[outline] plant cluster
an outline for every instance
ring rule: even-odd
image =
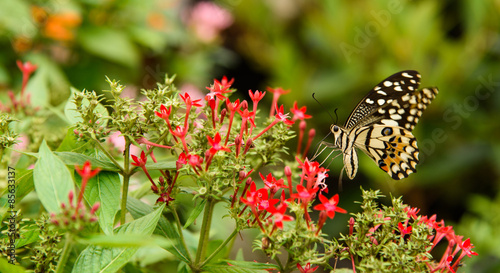
[[[182,93],[174,86],[174,77],[167,78],[154,89],[143,91],[144,100],[139,102],[122,97],[124,86],[108,78],[110,99],[93,92],[74,90],[60,115],[72,126],[53,152],[46,141],[41,142],[37,153],[24,152],[19,162],[35,162],[34,166],[20,170],[16,184],[16,202],[20,202],[29,192],[36,191],[37,200],[50,215],[50,225],[44,220],[43,230],[55,231],[50,236],[37,238],[33,234],[46,234],[30,227],[28,232],[19,232],[17,240],[36,238],[17,247],[25,248],[38,243],[49,254],[41,258],[40,247],[36,247],[31,259],[34,263],[20,262],[23,267],[61,272],[71,267],[74,272],[114,272],[125,266],[134,268],[142,266],[132,262],[140,247],[160,246],[172,254],[180,272],[222,271],[226,272],[269,271],[290,272],[297,269],[301,272],[315,272],[319,266],[336,271],[337,260],[352,260],[353,271],[368,272],[404,271],[455,272],[465,256],[477,255],[469,239],[465,240],[436,217],[418,216],[418,209],[405,206],[399,198],[393,198],[393,206],[379,206],[376,201],[381,195],[376,191],[363,191],[362,212],[354,214],[348,224],[349,233],[333,239],[322,231],[327,220],[347,211],[340,207],[339,194],[331,194],[325,181],[329,170],[306,157],[315,134],[315,129],[307,129],[307,109],[294,104],[289,115],[278,103],[280,96],[290,91],[279,88],[268,88],[267,92],[249,91],[250,101],[229,98],[236,91],[232,86],[234,80],[224,77],[207,87],[207,95],[196,99],[193,94]],[[257,229],[261,234],[254,240],[254,248],[266,254],[274,263],[250,262],[240,256],[229,260],[232,242],[246,229]],[[223,241],[210,239],[215,217],[216,205],[223,208],[226,216],[234,221],[229,234]],[[273,93],[272,107],[267,118],[259,103],[267,93]],[[434,249],[444,238],[449,243],[438,262]],[[286,143],[295,136],[294,127],[298,132],[298,143],[293,157]],[[17,230],[27,230],[28,224],[19,220]],[[6,190],[1,199],[4,209],[8,203]],[[189,197],[192,209],[187,213],[185,197]],[[6,244],[10,238],[3,233],[2,238]],[[201,225],[193,225],[200,217]]]

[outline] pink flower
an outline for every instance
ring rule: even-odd
[[[233,22],[233,18],[231,13],[212,2],[205,1],[201,1],[196,4],[193,8],[190,15],[189,19],[189,23],[194,29],[196,36],[202,41],[208,43],[214,41],[222,30],[228,28]]]

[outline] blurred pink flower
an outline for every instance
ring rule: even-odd
[[[211,42],[216,39],[220,31],[230,26],[233,22],[233,18],[230,12],[223,8],[211,2],[202,1],[196,4],[193,8],[189,17],[188,24],[194,28],[195,33],[200,40],[204,42]]]
[[[123,152],[125,148],[125,140],[123,136],[121,136],[121,132],[119,131],[117,131],[109,135],[108,141],[120,152],[123,153]],[[130,149],[130,153],[133,154],[139,154],[141,151],[142,150],[134,145],[131,145]]]

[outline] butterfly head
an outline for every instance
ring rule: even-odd
[[[339,126],[335,124],[332,124],[330,129],[334,136],[335,141],[334,142],[337,147],[340,147],[341,142],[341,138],[344,132],[342,128]]]

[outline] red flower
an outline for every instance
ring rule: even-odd
[[[223,76],[223,77],[220,82],[216,79],[214,79],[214,83],[211,87],[207,87],[207,89],[211,91],[210,93],[206,95],[205,99],[208,101],[214,99],[214,96],[218,97],[219,99],[224,100],[225,98],[222,94],[230,92],[229,88],[230,88],[234,81],[233,77],[229,82],[226,76]]]
[[[264,182],[266,188],[269,189],[272,195],[282,188],[286,188],[286,185],[284,185],[284,180],[282,179],[277,180],[270,172],[265,178],[260,172],[259,174],[260,176]]]
[[[132,158],[134,162],[132,163],[131,164],[135,166],[141,167],[145,166],[146,162],[147,162],[147,158],[144,152],[145,151],[142,151],[139,159],[136,155],[131,155]]]
[[[197,167],[201,168],[201,165],[203,161],[203,158],[201,156],[194,154],[196,155],[187,154],[188,164],[192,166],[193,168]]]
[[[260,101],[264,96],[266,93],[265,91],[263,92],[256,90],[253,94],[251,90],[249,90],[249,95],[253,102],[256,103]]]
[[[99,173],[100,172],[100,168],[95,168],[93,171],[90,161],[87,160],[81,168],[75,165],[75,171],[82,177],[82,181],[80,190],[79,195],[77,201],[77,207],[79,207],[79,205],[83,197],[84,192],[89,179],[93,177]],[[70,203],[72,203],[72,197],[70,199]],[[72,196],[72,191],[71,193],[70,191],[70,196]]]
[[[477,256],[479,254],[471,250],[471,249],[475,247],[470,243],[470,237],[463,242],[464,243],[459,244],[460,247],[468,257],[472,257],[470,256],[473,255]]]
[[[284,90],[284,89],[280,87],[274,88],[267,87],[267,90],[272,93],[273,93],[273,97],[272,104],[270,112],[270,117],[273,115],[275,106],[277,103],[279,98],[282,94],[286,94],[290,92],[290,90]]]
[[[213,139],[209,136],[207,136],[208,141],[212,147],[209,150],[210,154],[214,155],[217,151],[222,150],[228,152],[230,152],[230,149],[221,145],[220,143],[221,139],[219,132],[217,132]]]
[[[187,164],[187,157],[185,153],[183,151],[179,156],[178,160],[176,162],[176,167],[178,171],[183,165]]]
[[[398,223],[398,228],[400,231],[402,237],[404,237],[406,234],[410,234],[412,230],[412,226],[406,226],[406,223],[403,227],[403,225],[400,221],[400,223]]]
[[[309,190],[308,190],[303,186],[300,184],[296,186],[297,191],[298,192],[291,195],[291,198],[296,198],[300,200],[303,204],[305,204],[312,200],[315,196],[315,195],[318,190],[318,188],[313,188]]]
[[[277,209],[273,207],[270,207],[267,211],[271,213],[273,218],[274,225],[279,228],[283,230],[283,222],[287,221],[291,221],[295,219],[291,216],[285,214],[287,207],[286,203],[281,203],[278,207]]]
[[[250,207],[254,208],[258,206],[262,199],[266,199],[268,198],[268,194],[267,190],[263,188],[256,191],[256,187],[255,182],[251,181],[253,182],[250,185],[250,187],[246,194],[246,197],[240,197],[241,202],[245,204]]]
[[[202,106],[199,102],[201,101],[201,99],[193,100],[191,100],[190,94],[186,93],[185,92],[184,97],[181,93],[180,96],[185,103],[186,105],[189,109],[193,106],[197,107],[201,107]]]
[[[28,62],[23,63],[22,61],[18,60],[17,60],[16,64],[22,72],[28,74],[28,75],[32,73],[37,69],[37,65],[35,65],[28,61]]]
[[[299,109],[298,109],[296,100],[294,103],[294,107],[290,109],[294,116],[292,120],[298,120],[296,119],[302,120],[311,118],[313,116],[305,114],[307,108],[304,106]]]
[[[275,116],[276,120],[283,122],[288,125],[290,125],[294,124],[294,121],[289,120],[289,114],[284,114],[283,105],[282,105],[278,108],[276,108],[276,114]]]
[[[337,206],[339,201],[339,197],[336,193],[332,198],[328,199],[328,198],[321,194],[319,196],[319,200],[323,203],[315,206],[314,207],[315,210],[325,211],[330,219],[334,218],[336,212],[343,213],[347,213],[347,211]]]
[[[310,263],[307,263],[305,267],[303,267],[298,263],[297,262],[297,267],[301,273],[309,273],[313,272],[317,270],[319,266],[313,267],[315,268],[309,268],[311,267]]]
[[[90,161],[87,160],[81,168],[75,165],[75,169],[77,172],[82,178],[83,179],[89,179],[93,177],[99,173],[100,172],[100,168],[95,168],[93,171],[92,168]]]
[[[156,111],[155,112],[156,115],[161,118],[167,121],[169,120],[169,117],[172,110],[172,106],[169,106],[168,110],[165,105],[162,104],[160,107],[160,112]]]

